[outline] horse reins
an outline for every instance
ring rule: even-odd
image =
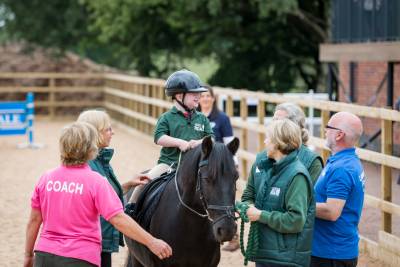
[[[232,214],[234,213],[234,205],[227,206],[221,205],[209,205],[204,197],[204,195],[201,186],[201,179],[202,179],[200,171],[201,168],[208,165],[208,160],[203,160],[199,162],[198,168],[198,172],[196,178],[197,179],[196,184],[196,189],[200,194],[200,199],[204,209],[205,209],[206,214],[202,214],[198,212],[184,203],[180,194],[177,181],[177,176],[180,164],[182,151],[180,152],[176,172],[174,177],[176,190],[179,200],[182,205],[193,213],[203,218],[207,218],[214,224],[226,217],[230,217],[235,218]],[[221,210],[226,212],[222,215],[215,220],[211,218],[208,209],[215,210]]]

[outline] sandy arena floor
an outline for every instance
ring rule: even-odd
[[[44,148],[36,150],[16,148],[17,144],[25,142],[26,138],[22,136],[8,137],[0,137],[0,179],[1,183],[0,192],[0,224],[2,229],[0,233],[0,266],[7,267],[22,266],[24,250],[25,230],[30,208],[30,197],[35,183],[43,172],[59,164],[58,137],[60,130],[68,121],[50,122],[46,120],[39,120],[35,126],[35,141],[44,144]],[[152,141],[150,137],[130,131],[123,127],[115,125],[114,130],[116,134],[111,144],[116,150],[112,163],[117,176],[121,182],[126,181],[134,173],[150,168],[157,160],[159,148]],[[224,252],[219,266],[232,267],[243,266],[243,258],[239,252],[231,253]],[[126,250],[122,249],[120,253],[113,254],[113,266],[123,266]],[[384,266],[363,255],[358,266]],[[379,225],[372,215],[367,215],[368,226],[373,221]],[[373,236],[372,229],[366,232]]]

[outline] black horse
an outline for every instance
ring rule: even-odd
[[[239,140],[236,138],[226,146],[221,143],[214,143],[211,138],[207,137],[203,141],[201,146],[182,154],[181,162],[177,169],[175,177],[168,182],[151,219],[149,231],[152,235],[165,241],[172,247],[173,255],[169,259],[160,260],[144,246],[130,239],[126,239],[129,250],[127,265],[137,267],[143,266],[150,267],[166,266],[183,267],[210,267],[217,266],[220,260],[220,242],[231,240],[235,233],[237,228],[234,218],[234,207],[236,184],[238,176],[233,157],[239,146]]]

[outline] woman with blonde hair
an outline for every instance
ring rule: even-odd
[[[121,185],[118,180],[110,164],[110,161],[114,153],[113,149],[109,148],[112,137],[114,133],[111,126],[111,120],[109,116],[105,111],[99,110],[88,110],[81,113],[78,118],[78,121],[89,123],[96,129],[98,136],[96,143],[99,150],[97,157],[89,162],[89,165],[92,170],[97,172],[106,178],[117,194],[122,204],[123,204],[123,196],[130,188],[138,185],[147,183],[148,179],[141,175],[135,175],[133,179]],[[100,218],[102,231],[102,242],[101,265],[103,267],[112,267],[111,258],[111,253],[119,251],[119,246],[124,246],[123,236],[118,230],[102,217]]]
[[[307,147],[307,143],[309,139],[309,135],[307,130],[305,127],[306,120],[305,119],[305,115],[303,111],[300,107],[295,104],[290,102],[286,102],[276,106],[273,118],[274,120],[281,119],[288,119],[294,122],[300,127],[302,140],[302,144],[298,150],[298,156],[300,160],[308,170],[314,185],[322,171],[323,165],[323,161],[321,157],[316,153],[312,151]]]
[[[161,259],[168,257],[173,253],[170,246],[163,241],[155,238],[143,229],[139,225],[123,212],[122,204],[116,193],[104,177],[91,170],[87,162],[97,156],[97,131],[89,123],[77,122],[63,128],[59,141],[61,158],[61,166],[44,173],[36,185],[31,200],[31,212],[26,232],[24,267],[40,266],[44,267],[61,266],[75,266],[79,267],[100,266],[101,242],[100,215],[120,231],[132,238],[145,245]],[[35,244],[40,228],[41,232],[38,242]]]
[[[311,254],[312,231],[315,214],[315,204],[313,196],[313,185],[307,170],[297,157],[298,150],[302,144],[301,131],[298,125],[287,119],[273,121],[267,128],[265,143],[266,151],[259,153],[251,169],[247,184],[242,196],[242,201],[251,205],[246,214],[250,221],[259,223],[259,246],[255,255],[251,256],[249,259],[256,262],[256,267],[295,266],[308,266]]]

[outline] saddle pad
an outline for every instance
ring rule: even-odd
[[[170,173],[166,173],[146,184],[142,192],[139,196],[138,200],[135,206],[134,217],[137,223],[139,223],[145,230],[149,230],[152,216],[157,207],[162,194],[167,184],[171,180],[175,177],[175,171]]]

